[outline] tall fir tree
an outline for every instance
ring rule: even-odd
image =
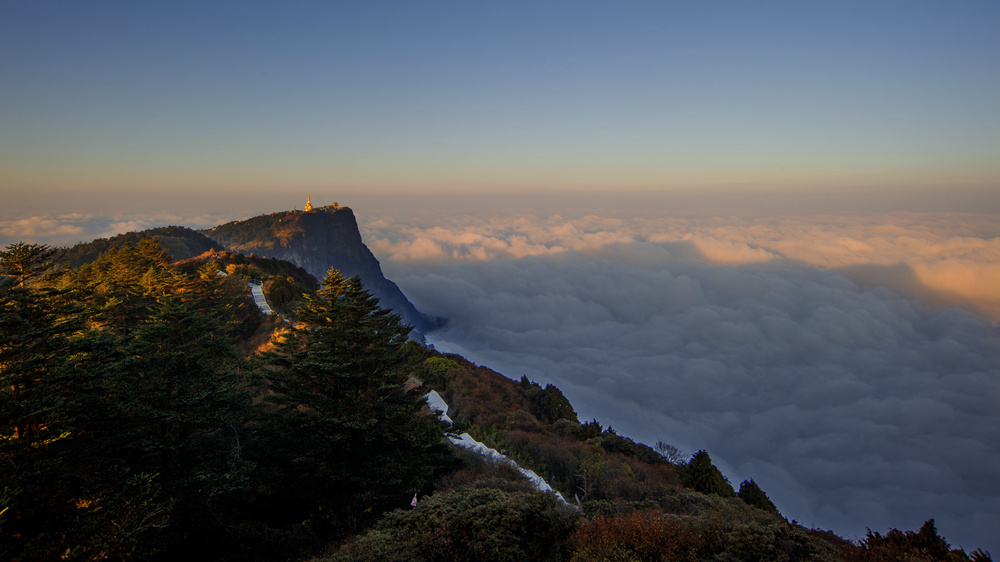
[[[30,244],[23,241],[8,245],[5,249],[0,251],[0,277],[9,277],[19,286],[23,286],[26,281],[41,275],[53,266],[53,261],[61,251],[44,244]]]
[[[10,285],[0,287],[0,431],[0,559],[43,558],[58,551],[59,540],[44,537],[45,530],[58,530],[76,516],[66,500],[73,490],[72,478],[65,478],[64,453],[78,432],[74,411],[81,397],[80,388],[69,374],[67,366],[72,353],[68,338],[80,326],[57,292]]]
[[[724,497],[736,497],[729,481],[712,462],[709,455],[706,451],[702,450],[694,454],[688,463],[681,471],[681,475],[684,485],[704,494],[714,494]]]
[[[775,514],[780,515],[779,511],[763,490],[752,479],[742,481],[737,496],[743,500],[747,504]]]
[[[14,560],[147,558],[157,552],[175,552],[178,545],[218,543],[220,525],[225,523],[232,497],[246,495],[248,464],[242,456],[243,419],[250,411],[250,396],[243,381],[235,348],[225,333],[207,287],[186,280],[173,269],[157,243],[151,242],[112,251],[90,266],[50,281],[62,289],[0,285],[0,420],[0,558]]]
[[[436,472],[450,465],[452,455],[443,443],[444,424],[426,411],[421,391],[405,387],[411,369],[406,342],[411,328],[402,324],[399,316],[378,305],[378,299],[364,289],[358,277],[346,278],[332,268],[324,280],[324,287],[297,312],[302,324],[275,339],[277,351],[267,356],[265,369],[271,393],[266,402],[271,459],[280,462],[274,477],[280,478],[281,499],[274,512],[301,519],[303,508],[313,523],[336,535],[352,531],[385,509],[405,506],[413,493],[427,491]]]

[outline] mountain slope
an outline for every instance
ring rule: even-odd
[[[593,420],[584,424],[558,387],[511,379],[456,355],[446,355],[405,340],[405,331],[359,286],[328,276],[326,293],[306,304],[295,324],[261,315],[250,302],[240,277],[244,267],[282,278],[291,264],[217,253],[176,264],[156,240],[146,240],[107,252],[91,264],[0,286],[0,478],[0,560],[94,559],[311,560],[691,560],[988,561],[989,553],[952,548],[929,519],[918,531],[871,532],[857,543],[785,520],[753,480],[743,481],[737,494],[703,450],[684,463],[669,445],[645,446]],[[446,445],[453,437],[424,398],[433,389],[447,407],[452,432],[465,434],[542,477],[580,509],[566,507],[552,494],[539,492],[514,466],[485,459],[465,448]],[[258,346],[260,335],[271,336],[268,346]],[[222,264],[232,274],[216,275]]]
[[[187,259],[217,248],[218,244],[196,231],[186,227],[176,226],[166,226],[138,232],[131,232],[114,236],[110,238],[102,238],[70,247],[60,261],[72,267],[77,267],[94,261],[103,253],[112,248],[119,248],[136,245],[140,240],[147,238],[156,239],[175,261]]]
[[[308,211],[293,211],[279,212],[225,224],[201,232],[206,236],[232,251],[286,260],[302,267],[317,278],[322,280],[330,268],[334,268],[346,275],[358,275],[365,287],[378,297],[382,304],[400,314],[405,321],[421,333],[432,327],[432,323],[409,302],[395,283],[385,278],[378,261],[362,241],[353,212],[350,208],[333,205]]]

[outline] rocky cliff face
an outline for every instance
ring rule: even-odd
[[[286,260],[302,267],[321,281],[331,267],[347,276],[358,275],[366,288],[379,298],[381,305],[394,310],[419,332],[426,332],[433,324],[408,301],[396,284],[384,277],[379,262],[362,241],[353,211],[346,207],[329,206],[307,211],[279,212],[225,224],[202,232],[206,236],[224,246],[231,251]]]

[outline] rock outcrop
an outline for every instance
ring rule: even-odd
[[[309,211],[293,211],[279,212],[225,224],[201,232],[230,251],[286,260],[303,268],[318,279],[322,280],[330,268],[335,268],[346,276],[358,275],[366,288],[379,298],[381,305],[394,310],[419,332],[424,333],[433,326],[433,322],[418,311],[406,298],[395,283],[385,278],[378,261],[362,241],[355,216],[350,208],[334,205],[314,208]]]

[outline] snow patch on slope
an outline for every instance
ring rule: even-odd
[[[566,505],[570,505],[558,491],[553,488],[541,477],[531,470],[521,467],[515,462],[499,452],[474,439],[470,434],[464,433],[459,436],[448,435],[449,441],[456,445],[470,450],[478,454],[482,457],[492,462],[506,463],[514,467],[523,475],[540,491],[554,493],[559,501]],[[430,409],[439,412],[440,418],[452,425],[452,420],[447,416],[448,406],[444,400],[436,391],[432,390],[427,394],[427,402]]]

